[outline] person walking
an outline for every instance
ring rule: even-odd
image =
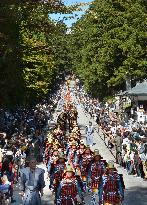
[[[142,161],[144,176],[144,180],[147,181],[147,144],[144,145],[144,150],[143,151],[140,155],[141,161]]]
[[[57,191],[55,195],[55,205],[70,205],[79,204],[80,201],[81,203],[83,199],[82,194],[82,190],[79,181],[76,176],[75,173],[74,168],[73,170],[72,165],[68,164],[65,169],[63,176],[63,178],[59,184],[57,188]]]
[[[91,121],[90,123],[89,121],[89,124],[86,128],[86,144],[90,146],[91,145],[93,145],[93,138],[94,132],[94,128]]]
[[[94,155],[92,161],[91,161],[89,166],[88,169],[87,182],[88,186],[90,189],[92,193],[92,199],[91,201],[93,205],[96,205],[97,197],[97,195],[99,188],[100,181],[106,169],[106,162],[102,160],[102,158],[99,152],[99,150],[95,149],[94,151]]]
[[[117,171],[114,166],[114,162],[110,160],[108,163],[106,172],[104,174],[100,182],[99,191],[99,205],[114,205],[112,204],[119,205],[124,199],[124,186],[122,176],[120,176],[117,172]]]
[[[45,171],[43,169],[39,168],[36,167],[36,160],[34,157],[30,157],[29,163],[29,167],[24,168],[20,170],[20,184],[21,194],[23,201],[23,205],[41,205],[41,196],[43,196],[43,189],[45,186],[44,177],[44,173]]]

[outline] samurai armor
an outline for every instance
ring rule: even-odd
[[[119,203],[121,199],[120,200],[120,196],[118,190],[118,186],[117,182],[118,178],[118,174],[116,174],[112,176],[107,176],[106,181],[104,188],[104,194],[103,196],[104,202],[115,204]]]
[[[104,172],[104,165],[100,162],[98,163],[93,163],[91,166],[91,185],[90,183],[91,189],[98,189],[99,188],[99,184],[100,180],[101,177]]]
[[[70,181],[72,182],[66,182],[68,183],[64,182],[63,183],[61,182],[62,189],[61,187],[61,189],[60,204],[58,205],[74,205],[74,202],[76,205],[77,199],[76,197],[78,192],[77,187],[77,181],[75,180]]]

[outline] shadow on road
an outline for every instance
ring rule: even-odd
[[[125,195],[125,205],[147,205],[147,186],[145,187],[135,186],[131,188],[126,190]]]

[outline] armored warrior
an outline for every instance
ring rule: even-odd
[[[75,173],[71,165],[67,165],[66,169],[64,173],[63,178],[59,184],[59,186],[57,188],[55,203],[57,205],[73,205],[78,204],[79,200],[81,203],[83,199],[82,196],[82,191],[80,182],[75,175]]]
[[[45,187],[44,176],[44,170],[40,168],[36,168],[36,160],[35,158],[31,158],[29,162],[29,167],[23,168],[20,172],[20,182],[23,200],[23,205],[41,205],[41,197],[39,196],[43,196],[43,188]]]
[[[75,164],[76,156],[77,147],[76,142],[72,142],[71,146],[70,147],[67,151],[67,160],[68,162],[73,164],[74,165]]]
[[[63,149],[61,145],[56,138],[53,143],[53,148],[54,150],[58,150],[59,152],[63,150],[61,149]]]
[[[63,112],[58,116],[57,123],[61,126],[62,130],[64,130],[65,132],[66,128],[67,116],[66,112]]]
[[[79,129],[77,124],[76,120],[71,120],[71,127],[70,128],[71,132],[75,134],[76,137],[77,135],[77,138],[80,138],[81,135],[80,130],[77,129]]]
[[[114,162],[109,160],[108,165],[106,172],[102,177],[100,184],[99,191],[99,205],[118,205],[123,201],[124,197],[124,191],[122,181],[119,174],[117,172],[114,166]]]
[[[53,147],[53,143],[50,139],[50,142],[49,139],[46,143],[45,154],[45,161],[44,162],[46,165],[47,166],[49,160],[52,152],[53,150],[52,151]]]
[[[85,149],[85,150],[81,156],[80,155],[79,163],[78,163],[80,166],[81,176],[82,178],[85,191],[86,191],[87,185],[87,180],[88,168],[90,161],[91,163],[93,153],[92,152],[90,148],[90,147],[87,146]]]
[[[87,183],[92,193],[92,204],[95,205],[96,205],[96,196],[98,192],[100,180],[106,169],[106,165],[104,161],[100,160],[102,159],[99,153],[99,150],[96,149],[94,152],[94,156],[93,159],[90,164],[88,168],[88,170]]]
[[[65,99],[67,102],[71,102],[72,99],[70,91],[68,89],[66,96],[65,94]]]
[[[84,141],[81,140],[80,143],[79,147],[76,153],[76,161],[75,159],[76,164],[79,162],[81,154],[82,155],[83,154],[85,150],[85,146]]]
[[[54,150],[51,157],[50,157],[47,168],[49,176],[50,176],[50,173],[51,167],[55,166],[57,162],[59,154],[58,150]],[[54,178],[50,177],[50,184],[49,188],[52,188],[53,183],[53,179]]]
[[[67,140],[66,145],[66,151],[68,152],[72,145],[72,143],[76,143],[76,141],[73,135],[71,133]]]
[[[65,162],[66,160],[64,154],[65,153],[60,153],[60,154],[57,161],[56,160],[56,164],[53,163],[51,166],[50,174],[50,178],[53,183],[54,187],[54,189],[55,191],[59,183],[62,179],[66,164],[65,166]]]
[[[61,144],[61,143],[63,140],[63,136],[64,134],[59,124],[56,129],[54,129],[53,133],[54,135],[54,139],[57,139],[60,144]]]
[[[75,124],[72,130],[72,133],[73,135],[76,139],[78,143],[78,146],[80,144],[81,134],[80,130],[77,124]]]
[[[72,130],[74,126],[75,121],[76,123],[77,121],[77,119],[78,113],[76,108],[72,106],[69,113],[70,121],[70,125]]]

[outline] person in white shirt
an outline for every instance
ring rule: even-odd
[[[44,175],[45,171],[43,169],[39,168],[36,167],[36,160],[34,157],[30,157],[29,162],[29,167],[24,168],[20,170],[20,186],[21,194],[23,198],[23,205],[41,205],[41,196],[43,196],[43,189],[45,186]]]
[[[128,137],[127,137],[123,139],[123,141],[122,145],[127,145],[128,148],[130,148],[130,139],[129,141]]]
[[[116,126],[112,126],[110,130],[111,130],[112,135],[115,136],[116,134],[116,130],[117,130]]]
[[[93,145],[93,141],[94,127],[92,126],[92,122],[89,122],[89,124],[86,128],[86,144],[89,145]]]

